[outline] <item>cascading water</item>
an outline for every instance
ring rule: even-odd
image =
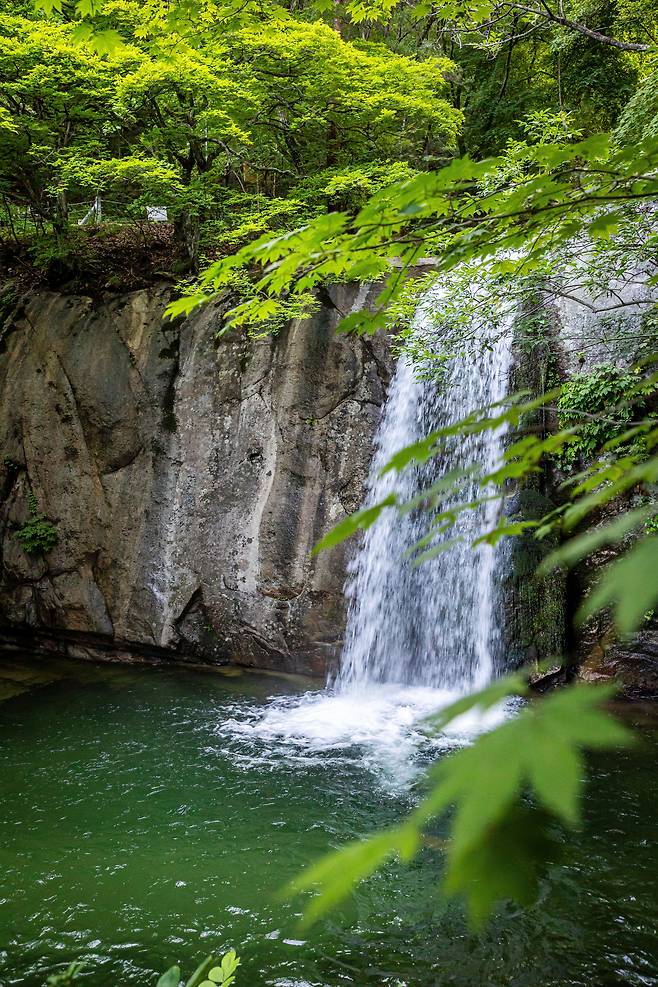
[[[345,646],[336,686],[342,691],[364,687],[373,682],[394,682],[469,692],[486,684],[494,672],[501,635],[500,619],[494,607],[496,550],[487,545],[471,548],[471,542],[493,525],[498,507],[494,499],[462,515],[448,537],[459,539],[451,547],[418,566],[406,554],[427,531],[428,515],[422,510],[402,515],[389,507],[367,532],[352,566],[347,588],[349,605]],[[412,365],[403,356],[399,361],[376,440],[376,449],[369,477],[367,503],[373,505],[395,491],[401,500],[408,500],[448,469],[475,467],[489,472],[502,457],[503,430],[472,435],[455,441],[441,464],[380,474],[394,452],[427,436],[432,430],[456,422],[474,410],[505,398],[510,362],[510,332],[498,331],[487,345],[477,332],[465,352],[449,362],[441,384],[418,379]],[[474,479],[462,485],[458,495],[441,505],[444,509],[482,494]],[[422,333],[427,316],[427,301],[416,314],[417,329]]]
[[[499,554],[488,546],[471,549],[470,542],[494,525],[498,507],[494,499],[461,516],[450,536],[463,539],[423,564],[414,567],[405,554],[426,531],[429,518],[426,511],[402,514],[389,508],[367,532],[351,567],[346,591],[349,599],[346,639],[338,677],[325,691],[275,698],[266,707],[227,721],[219,729],[228,739],[247,743],[249,764],[253,764],[253,742],[261,743],[265,764],[284,753],[293,759],[321,757],[323,762],[336,750],[344,767],[345,748],[358,749],[358,764],[372,767],[387,785],[404,786],[416,775],[419,751],[458,743],[506,715],[499,709],[480,714],[475,711],[457,719],[440,739],[429,738],[421,726],[425,715],[453,701],[459,694],[484,685],[496,670],[501,629],[495,606],[495,565]],[[505,396],[510,362],[510,322],[496,327],[476,328],[462,355],[449,361],[439,383],[420,380],[404,356],[399,360],[380,424],[368,486],[367,503],[376,503],[394,490],[406,500],[450,470],[475,466],[484,471],[494,467],[502,454],[503,432],[456,439],[440,462],[380,476],[382,467],[397,450]],[[441,307],[441,294],[430,293],[415,316],[419,339],[430,345],[434,333],[431,306]],[[473,479],[460,486],[459,501],[483,494]]]

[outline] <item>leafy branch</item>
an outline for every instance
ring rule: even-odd
[[[483,713],[512,696],[526,702],[521,711],[458,753],[440,761],[429,773],[427,795],[400,825],[351,844],[320,861],[293,882],[290,892],[317,891],[305,910],[305,921],[312,922],[348,895],[355,884],[396,856],[407,862],[419,851],[428,828],[448,812],[449,828],[442,891],[448,896],[463,895],[474,925],[486,920],[498,900],[512,899],[525,906],[534,900],[542,874],[560,850],[554,825],[576,827],[581,821],[580,796],[584,780],[583,750],[617,747],[632,741],[629,732],[600,708],[615,692],[614,686],[575,685],[541,700],[530,700],[527,679],[519,673],[494,682],[488,689],[464,698],[427,720],[427,730],[437,733],[469,711]],[[446,537],[461,511],[477,508],[488,497],[503,497],[508,484],[527,478],[547,455],[553,456],[576,441],[583,431],[619,412],[615,435],[599,449],[599,456],[570,481],[570,497],[566,504],[538,522],[503,521],[473,543],[497,541],[532,526],[540,537],[559,526],[567,534],[623,493],[658,482],[658,457],[650,453],[658,441],[658,427],[651,417],[635,422],[622,419],[637,397],[655,391],[658,376],[645,373],[634,379],[617,405],[595,414],[584,413],[582,422],[548,436],[524,435],[508,444],[501,465],[479,476],[482,498],[438,511],[443,497],[453,495],[465,478],[456,471],[404,503],[394,495],[349,517],[330,532],[316,548],[326,548],[375,523],[385,508],[404,512],[422,506],[431,511],[430,532],[415,547],[421,561],[451,544]],[[616,544],[639,532],[630,549],[610,565],[581,610],[581,620],[606,607],[614,605],[617,627],[623,634],[636,628],[658,598],[658,537],[642,528],[658,508],[655,498],[646,498],[644,503],[607,522],[573,536],[549,555],[542,568],[572,565],[603,546]],[[398,472],[445,453],[449,439],[522,423],[524,417],[559,396],[559,390],[535,399],[512,398],[510,406],[480,409],[396,453],[382,470]],[[629,450],[630,439],[641,445]],[[430,548],[436,535],[442,540]]]
[[[583,750],[614,748],[632,742],[631,733],[600,707],[615,693],[612,687],[577,685],[543,699],[530,701],[515,715],[459,752],[441,760],[428,774],[428,793],[402,823],[335,851],[301,874],[289,886],[288,893],[316,891],[304,911],[304,923],[312,923],[345,898],[359,881],[366,879],[393,857],[409,862],[424,844],[424,836],[437,819],[450,813],[442,892],[448,896],[463,895],[475,926],[488,918],[497,901],[508,898],[526,906],[534,900],[541,876],[560,851],[556,824],[572,828],[581,823],[581,797],[584,780]],[[519,673],[499,680],[485,690],[463,698],[426,721],[427,732],[437,733],[468,712],[484,713],[511,696],[528,698],[528,680]]]
[[[240,964],[240,960],[235,950],[231,949],[221,957],[210,955],[204,959],[186,981],[184,987],[230,987],[235,982],[237,969]],[[181,973],[179,965],[174,965],[162,974],[157,983],[156,987],[179,987],[181,983]]]
[[[543,261],[558,249],[572,243],[577,236],[588,236],[594,241],[611,238],[629,204],[653,201],[658,193],[658,139],[650,137],[634,148],[613,148],[608,135],[600,134],[572,144],[540,144],[526,147],[521,172],[510,175],[507,160],[501,157],[475,162],[464,156],[439,171],[420,174],[375,193],[355,217],[338,212],[318,217],[304,226],[274,238],[267,234],[207,268],[200,279],[196,296],[171,303],[169,317],[185,314],[229,285],[236,269],[250,268],[261,272],[256,281],[257,292],[269,298],[306,291],[326,281],[386,280],[374,312],[348,317],[343,328],[375,329],[384,324],[386,308],[399,297],[405,283],[401,273],[412,269],[421,259],[432,259],[438,271],[450,271],[462,263],[486,262],[490,276],[525,277],[541,268]],[[237,326],[246,318],[258,318],[258,300],[252,306],[236,306],[229,315]]]
[[[481,494],[476,500],[453,501],[465,476],[464,471],[450,472],[408,501],[400,500],[395,493],[338,523],[319,543],[316,550],[329,548],[375,523],[382,512],[390,507],[405,513],[422,505],[429,513],[428,532],[410,551],[420,553],[415,562],[423,562],[442,549],[443,542],[462,513],[475,510],[492,497],[503,500],[516,485],[538,471],[544,458],[564,456],[566,450],[581,446],[591,453],[590,435],[597,425],[615,420],[616,434],[580,472],[564,481],[567,501],[544,518],[527,522],[502,518],[491,530],[475,538],[473,547],[482,542],[496,544],[501,538],[514,536],[531,527],[541,539],[554,532],[571,536],[582,523],[600,514],[603,507],[636,490],[644,491],[644,505],[624,512],[617,518],[571,538],[544,561],[544,570],[561,565],[573,565],[597,547],[619,543],[635,532],[642,533],[643,522],[658,511],[653,485],[658,481],[658,457],[652,451],[658,443],[658,422],[652,417],[633,422],[625,415],[640,395],[653,392],[658,386],[658,374],[645,373],[634,377],[618,404],[594,414],[582,411],[582,420],[547,436],[523,434],[506,445],[500,464],[476,475]],[[658,539],[648,538],[630,554],[630,563],[617,562],[603,571],[601,582],[581,612],[581,621],[612,604],[619,631],[626,633],[641,622],[642,615],[658,601],[658,581],[651,575],[658,570]],[[516,427],[532,412],[549,406],[561,392],[556,389],[538,398],[523,401],[523,394],[511,398],[509,407],[477,409],[456,423],[434,431],[425,438],[398,451],[384,467],[382,472],[399,471],[449,453],[451,439],[498,429],[505,425]],[[450,506],[441,509],[443,501],[450,500]],[[572,409],[572,417],[578,415],[578,409]]]

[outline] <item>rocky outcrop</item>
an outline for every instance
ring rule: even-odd
[[[291,324],[278,335],[254,341],[235,331],[218,341],[222,307],[214,303],[176,326],[161,320],[168,293],[164,287],[101,300],[37,292],[22,299],[5,324],[0,350],[0,525],[2,560],[0,615],[4,640],[32,637],[33,642],[84,655],[173,655],[199,661],[230,662],[321,674],[339,653],[344,621],[342,590],[346,560],[343,546],[313,558],[311,547],[333,524],[359,505],[370,461],[372,442],[391,369],[385,339],[344,337],[334,333],[341,314],[367,302],[367,289],[333,288],[317,315]],[[59,535],[58,544],[44,556],[26,554],[15,534],[28,517],[30,492]]]
[[[576,677],[594,681],[615,679],[624,695],[634,698],[658,695],[658,619],[654,613],[648,613],[642,630],[622,640],[616,632],[609,613],[599,613],[583,626],[574,626],[574,617],[583,600],[602,575],[605,566],[633,541],[631,536],[620,545],[596,551],[568,573],[557,570],[542,576],[537,571],[538,562],[556,545],[550,538],[539,542],[530,535],[510,540],[509,564],[502,582],[508,607],[508,635],[513,658],[557,659],[549,672],[538,683],[540,689]],[[606,296],[593,299],[581,288],[570,297],[546,304],[537,298],[517,323],[512,390],[526,389],[537,396],[578,374],[589,374],[604,365],[624,370],[647,354],[642,349],[650,335],[644,321],[656,298],[640,278],[630,287],[620,284],[610,302],[615,311],[613,316],[596,315],[594,300],[605,309]],[[586,459],[567,470],[556,460],[547,459],[541,468],[509,502],[506,514],[516,519],[533,519],[546,514],[569,495],[564,485],[576,468],[586,468]],[[588,517],[587,526],[604,524],[631,506],[640,494],[635,492],[608,504],[603,510]],[[544,434],[558,428],[557,415],[542,410],[525,417],[522,423],[524,430]],[[618,311],[620,298],[627,306]]]
[[[622,544],[598,550],[570,571],[539,569],[541,561],[558,545],[556,532],[538,541],[531,530],[503,543],[504,564],[500,566],[500,599],[505,611],[505,658],[507,665],[537,664],[536,687],[542,690],[576,677],[594,681],[615,679],[624,695],[634,698],[658,695],[658,614],[648,612],[642,629],[622,640],[616,632],[609,613],[603,612],[589,619],[583,627],[573,621],[582,601],[602,575],[605,567],[633,542],[629,535]],[[642,347],[649,336],[644,321],[651,306],[635,304],[638,297],[655,300],[640,282],[625,307],[611,318],[598,317],[588,296],[549,302],[537,292],[515,321],[510,390],[539,396],[576,375],[592,373],[603,365],[625,370],[644,355]],[[557,459],[546,457],[538,471],[525,478],[520,488],[511,485],[504,507],[505,516],[516,521],[535,520],[547,515],[566,500],[569,491],[564,485],[576,469],[585,468],[586,460],[568,468]],[[516,437],[528,434],[547,435],[559,428],[556,411],[540,407],[522,417]],[[637,491],[606,505],[603,510],[587,519],[588,526],[608,523],[642,497]],[[628,290],[621,284],[618,296],[624,298]]]
[[[504,632],[506,666],[560,664],[567,651],[567,631],[566,580],[563,572],[543,573],[538,566],[556,544],[556,538],[537,539],[532,528],[506,541],[501,547],[503,563],[500,567],[500,595],[505,611]],[[525,392],[537,396],[544,394],[557,383],[559,347],[555,319],[549,311],[531,303],[528,312],[520,312],[514,324],[509,387],[511,393]],[[504,504],[505,516],[514,521],[536,521],[550,513],[556,507],[556,493],[553,473],[548,463],[544,463],[542,469],[526,477],[520,486],[512,486]],[[524,416],[513,439],[529,434],[544,436],[557,428],[556,416],[539,407]]]

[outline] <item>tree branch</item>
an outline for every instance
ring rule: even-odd
[[[535,16],[538,16],[572,30],[600,43],[611,46],[623,51],[634,52],[644,52],[652,50],[654,46],[647,44],[621,41],[603,34],[586,26],[556,13],[542,0],[541,5],[542,9],[531,7],[516,3],[512,4],[513,8]]]

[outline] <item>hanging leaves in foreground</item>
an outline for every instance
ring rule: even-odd
[[[627,410],[639,393],[655,394],[658,377],[638,367],[636,383],[615,407],[606,406],[600,414],[585,414],[580,421],[547,436],[523,434],[506,445],[502,459],[491,471],[474,474],[472,468],[449,471],[406,502],[392,493],[384,503],[349,516],[334,527],[316,547],[315,551],[337,544],[376,521],[383,507],[390,505],[403,514],[421,507],[428,510],[428,530],[408,552],[416,564],[427,561],[451,546],[451,530],[463,513],[476,510],[488,500],[503,499],[509,491],[508,484],[525,480],[540,468],[541,461],[562,455],[580,442],[582,434],[617,416],[622,431],[617,439],[603,443],[599,454],[579,474],[570,477],[566,502],[540,520],[501,516],[493,528],[477,536],[472,544],[496,545],[502,538],[518,536],[531,529],[540,540],[550,534],[568,535],[565,541],[546,558],[539,570],[539,576],[560,565],[573,566],[602,547],[622,544],[627,553],[605,568],[578,615],[581,621],[611,606],[619,632],[628,633],[641,626],[647,613],[658,603],[658,537],[649,537],[643,527],[658,511],[654,485],[658,482],[658,456],[653,451],[658,440],[654,418],[648,417],[639,422],[628,422]],[[467,435],[522,425],[525,418],[561,394],[559,389],[525,402],[514,394],[507,408],[501,405],[475,410],[463,419],[395,452],[380,473],[400,472],[449,453],[449,442]],[[635,491],[643,491],[643,503],[630,505],[611,521],[597,524],[583,532],[576,530],[608,505]],[[483,494],[475,499],[459,501],[461,487],[465,478],[474,476]]]
[[[317,892],[305,909],[304,921],[310,924],[349,895],[357,883],[367,878],[394,856],[406,862],[423,846],[423,835],[438,817],[451,810],[442,890],[447,896],[463,895],[473,924],[487,919],[498,900],[511,899],[525,906],[534,900],[541,876],[560,848],[558,824],[571,828],[579,824],[584,773],[582,750],[611,748],[631,743],[632,735],[600,706],[614,694],[614,687],[577,685],[544,699],[532,701],[516,715],[455,754],[445,757],[430,771],[427,795],[401,825],[355,842],[325,857],[298,877],[288,888],[290,893],[311,890]],[[524,679],[519,674],[500,680],[481,692],[464,698],[427,721],[428,729],[438,731],[464,713],[474,710],[485,711],[511,695],[525,695],[528,689]]]
[[[366,530],[373,525],[385,508],[395,506],[396,502],[396,494],[391,494],[377,504],[360,510],[349,515],[331,529],[326,536],[314,546],[313,555],[341,543],[359,530]]]
[[[628,633],[637,628],[658,601],[658,537],[650,536],[643,539],[623,556],[607,567],[599,582],[585,602],[579,614],[580,621],[609,606],[613,607],[617,629],[622,633]]]

